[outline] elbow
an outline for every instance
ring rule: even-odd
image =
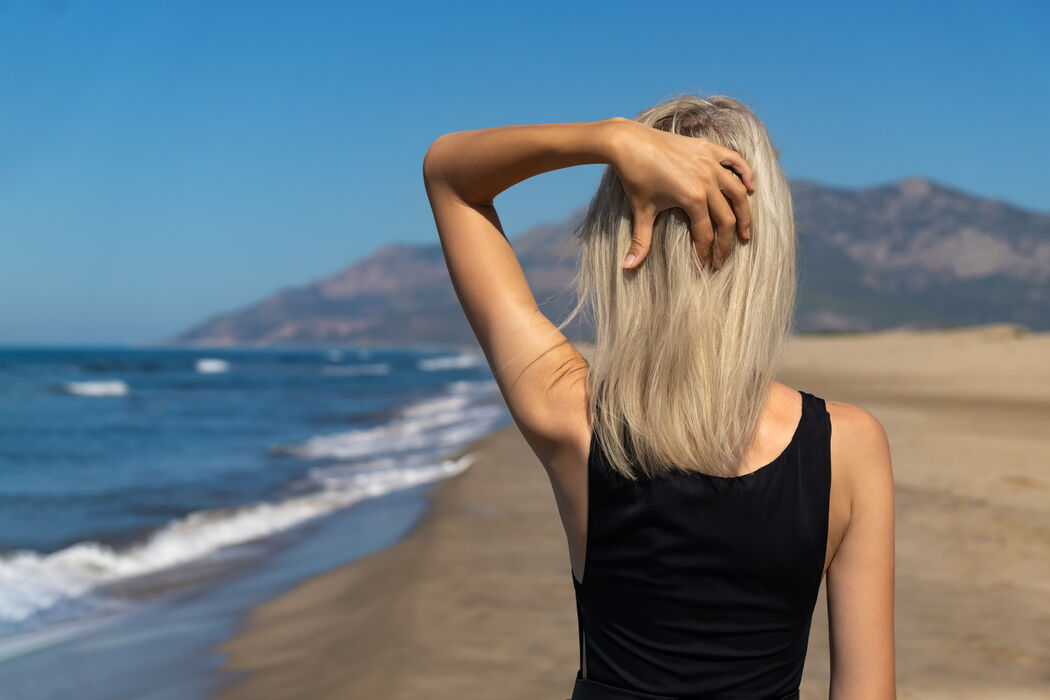
[[[447,141],[448,134],[444,134],[436,139],[430,146],[424,155],[422,167],[422,172],[425,183],[429,183],[434,181],[440,177],[442,156],[444,149],[444,142]]]

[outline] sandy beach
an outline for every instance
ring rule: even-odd
[[[898,698],[1044,698],[1050,696],[1050,336],[1004,325],[945,331],[795,337],[789,346],[779,380],[822,397],[862,405],[880,419],[889,436],[896,482],[896,620]],[[223,700],[282,698],[452,698],[561,699],[569,697],[579,661],[576,619],[566,542],[546,473],[513,425],[460,450],[480,456],[471,468],[434,488],[434,506],[409,536],[393,547],[301,583],[294,590],[253,610],[240,634],[215,650],[227,654],[225,669],[243,674],[217,697]],[[826,608],[823,585],[816,609],[801,697],[826,698],[829,670]]]

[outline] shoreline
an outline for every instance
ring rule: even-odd
[[[778,380],[822,397],[862,405],[880,419],[890,437],[896,487],[896,624],[898,698],[1036,698],[1050,689],[1050,535],[1050,441],[1043,437],[1050,413],[1050,333],[1017,334],[1004,325],[945,331],[889,332],[844,336],[798,336],[790,342]],[[505,698],[568,698],[579,663],[578,634],[567,544],[547,475],[513,423],[451,454],[479,453],[469,469],[432,487],[430,508],[409,534],[393,546],[328,571],[253,609],[237,635],[211,651],[228,655],[221,668],[231,681],[214,698],[466,698],[498,695]],[[814,613],[801,698],[826,697],[830,668],[824,583]]]
[[[526,697],[546,697],[572,686],[578,662],[577,633],[570,564],[554,497],[544,470],[513,423],[451,454],[451,459],[475,451],[479,458],[469,469],[432,486],[430,508],[411,531],[395,545],[305,581],[291,591],[252,610],[241,633],[212,651],[227,654],[223,671],[250,672],[213,696],[218,699],[306,697],[474,697],[480,689],[503,689],[510,678]],[[534,657],[543,650],[547,661],[541,667]],[[534,621],[522,630],[522,619]]]

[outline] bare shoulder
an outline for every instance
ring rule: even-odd
[[[840,401],[828,399],[825,402],[833,424],[833,429],[838,428],[839,436],[871,442],[878,442],[887,440],[885,431],[880,421],[868,410],[860,406]],[[836,437],[833,432],[832,440]]]
[[[852,509],[860,498],[886,498],[885,486],[888,482],[892,490],[892,469],[888,436],[881,422],[868,410],[860,406],[839,401],[825,400],[831,423],[831,449],[832,463],[846,483]],[[871,489],[881,484],[884,488]]]

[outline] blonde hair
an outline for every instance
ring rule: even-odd
[[[580,254],[576,279],[577,304],[559,330],[587,306],[592,310],[596,344],[587,379],[589,410],[596,435],[611,466],[629,479],[677,471],[697,472],[724,477],[738,476],[792,327],[796,297],[796,237],[790,189],[764,125],[747,106],[725,95],[702,97],[686,94],[664,101],[640,113],[634,120],[657,129],[703,139],[739,152],[752,169],[756,191],[749,198],[752,234],[747,242],[737,238],[721,269],[704,266],[695,255],[688,217],[680,208],[661,212],[655,220],[650,251],[634,271],[620,268],[632,239],[632,208],[614,168],[607,166],[585,216],[571,236]]]

